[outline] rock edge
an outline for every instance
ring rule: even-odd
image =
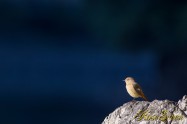
[[[106,117],[102,123],[103,124],[187,124],[187,95],[184,95],[182,99],[177,102],[175,102],[167,100],[155,100],[151,102],[143,101],[131,101],[122,105],[123,106],[119,107]]]

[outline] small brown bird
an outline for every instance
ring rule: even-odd
[[[132,96],[133,98],[137,98],[140,97],[147,101],[148,101],[147,97],[145,96],[139,84],[135,82],[135,81],[132,77],[128,77],[124,80],[122,80],[126,82],[126,87],[127,91],[131,97]]]

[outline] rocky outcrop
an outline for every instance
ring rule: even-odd
[[[131,101],[127,103],[126,103],[107,116],[102,123],[103,124],[187,124],[187,96],[185,95],[182,99],[177,102],[175,102],[167,100],[155,100],[151,102],[143,101]]]

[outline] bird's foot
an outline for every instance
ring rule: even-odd
[[[134,100],[133,98],[132,102],[136,102],[135,98]]]

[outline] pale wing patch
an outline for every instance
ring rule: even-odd
[[[142,95],[143,93],[141,88],[137,83],[133,85],[134,87],[134,88],[138,94]]]

